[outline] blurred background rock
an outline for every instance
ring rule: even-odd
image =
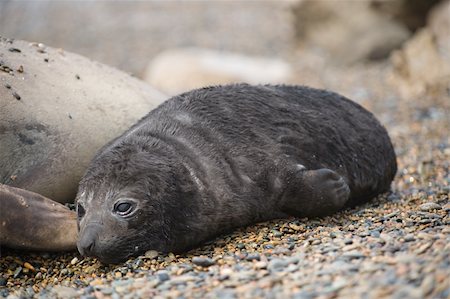
[[[168,94],[213,83],[240,81],[256,82],[249,78],[261,78],[260,68],[250,68],[244,77],[223,73],[223,57],[242,55],[241,60],[234,60],[240,70],[262,58],[290,66],[281,78],[282,82],[304,84],[336,90],[360,102],[367,100],[378,91],[383,93],[378,96],[388,96],[393,92],[386,86],[393,86],[394,91],[403,96],[418,95],[437,86],[449,86],[449,1],[433,0],[404,0],[318,1],[292,0],[288,1],[64,1],[0,1],[0,34],[6,37],[40,42],[80,54],[118,68],[142,78]],[[215,61],[206,70],[201,59],[192,59],[192,48],[199,49],[198,57],[203,57],[206,51],[216,51]],[[182,56],[183,68],[176,59],[171,65],[159,60],[175,51]],[[263,66],[267,74],[267,82],[280,82],[280,77],[270,75],[271,69]],[[385,84],[383,88],[364,88],[371,84]],[[256,60],[248,65],[254,55]],[[156,65],[160,67],[156,70],[151,67]]]
[[[241,52],[248,54],[269,55],[286,55],[292,41],[293,32],[287,11],[288,2],[270,1],[266,2],[250,1],[104,1],[0,1],[0,33],[7,37],[42,42],[54,47],[61,47],[69,51],[75,52],[140,76],[150,59],[161,51],[166,49],[192,46]]]

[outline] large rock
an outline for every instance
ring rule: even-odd
[[[388,0],[390,1],[382,0],[370,0],[371,7],[380,12],[384,14],[395,21],[405,25],[409,30],[414,31],[426,25],[426,21],[429,10],[435,5],[442,0]]]
[[[185,48],[181,49],[174,49],[165,51],[156,56],[150,63],[143,78],[152,85],[165,92],[172,95],[192,89],[212,85],[243,82],[252,84],[269,83],[288,83],[292,76],[293,72],[289,64],[280,59],[265,57],[255,57],[234,53],[197,48]]]
[[[39,44],[0,38],[0,183],[29,190],[60,202],[73,201],[78,182],[92,157],[97,150],[113,138],[119,135],[140,118],[164,100],[166,96],[140,81],[120,71],[71,53]]]
[[[401,50],[394,52],[391,58],[394,66],[394,70],[391,77],[392,84],[396,86],[404,97],[418,96],[422,95],[428,91],[438,88],[450,88],[450,1],[445,1],[434,8],[430,13],[428,20],[428,26],[418,31],[411,40],[406,43]]]
[[[430,13],[429,18],[429,27],[433,33],[436,38],[436,43],[438,47],[438,50],[442,56],[446,55],[447,58],[449,58],[450,48],[450,1],[447,0],[442,3],[434,8]]]
[[[304,48],[321,49],[326,55],[330,57],[329,61],[339,65],[387,57],[392,50],[399,47],[410,36],[410,32],[405,25],[394,20],[386,14],[374,8],[369,1],[299,1],[292,9],[294,16],[294,25],[298,44]]]

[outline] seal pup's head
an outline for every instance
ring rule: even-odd
[[[113,146],[106,147],[94,158],[80,184],[77,196],[77,207],[79,236],[77,244],[78,249],[82,255],[94,256],[104,263],[116,263],[151,249],[164,252],[181,250],[186,240],[186,230],[193,228],[188,222],[196,212],[195,203],[198,191],[187,169],[179,159],[178,155],[158,141],[148,141],[143,142],[139,141],[118,142]]]

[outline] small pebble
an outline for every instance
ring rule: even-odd
[[[35,271],[35,269],[30,263],[26,262],[24,263],[24,267],[32,271]]]
[[[430,275],[429,275],[424,278],[420,287],[423,292],[424,295],[429,295],[432,291],[435,285],[434,277]]]
[[[168,271],[159,271],[157,274],[158,279],[162,282],[169,280],[170,280],[170,277],[168,273],[166,272]]]
[[[393,241],[393,236],[392,238],[389,234],[385,233],[381,233],[380,236],[380,237],[384,242],[389,243]]]
[[[407,242],[411,242],[415,240],[415,238],[413,234],[408,234],[404,236],[404,240]]]
[[[272,233],[274,237],[281,237],[284,235],[279,231],[277,230],[273,230]]]
[[[344,239],[344,243],[345,245],[349,245],[353,244],[353,240],[351,239]]]
[[[15,98],[18,100],[21,100],[21,96],[16,92],[13,92],[12,94],[14,97]]]
[[[215,264],[215,263],[211,258],[203,257],[193,257],[192,260],[193,263],[198,266],[204,267],[208,267]]]
[[[248,254],[246,258],[245,259],[249,261],[255,260],[259,261],[260,259],[260,255],[257,253],[251,253],[253,254]]]
[[[438,209],[441,209],[441,206],[439,204],[432,202],[427,202],[429,203],[425,203],[419,206],[419,209],[422,211],[430,211]]]
[[[71,265],[74,265],[79,261],[77,257],[74,257],[70,262]]]
[[[158,252],[154,250],[150,250],[146,252],[145,252],[144,256],[147,258],[152,259],[156,259],[154,258],[158,257]]]
[[[75,289],[69,287],[58,285],[56,286],[54,286],[51,291],[52,292],[52,296],[48,296],[51,297],[63,298],[67,299],[72,298],[76,298],[80,296],[79,292]]]
[[[12,277],[17,278],[19,276],[23,269],[21,266],[20,266],[16,268],[14,272],[14,276]]]
[[[260,269],[266,269],[268,265],[268,263],[264,261],[259,261],[254,264],[255,268]]]
[[[281,271],[286,267],[289,265],[289,261],[285,259],[283,259],[275,258],[270,261],[267,267],[271,272],[276,272]]]
[[[346,258],[353,259],[365,258],[366,256],[362,253],[358,251],[354,250],[354,251],[345,252],[341,255]]]

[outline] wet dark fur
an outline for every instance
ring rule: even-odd
[[[91,238],[95,244],[87,254],[98,256],[104,262],[114,262],[150,249],[179,252],[185,250],[226,231],[260,221],[291,215],[298,216],[321,216],[335,212],[342,205],[317,204],[315,199],[320,197],[321,177],[312,185],[303,175],[297,164],[305,165],[306,170],[328,168],[340,175],[350,188],[350,197],[345,205],[349,206],[365,202],[376,195],[388,190],[396,171],[396,159],[388,134],[372,114],[357,104],[335,93],[299,86],[254,86],[240,84],[205,88],[185,93],[168,100],[150,113],[123,135],[104,147],[93,160],[80,185],[78,202],[87,211],[80,221],[81,227],[79,244]],[[112,215],[112,204],[117,198],[125,196],[135,198],[141,203],[139,211],[128,220]]]

